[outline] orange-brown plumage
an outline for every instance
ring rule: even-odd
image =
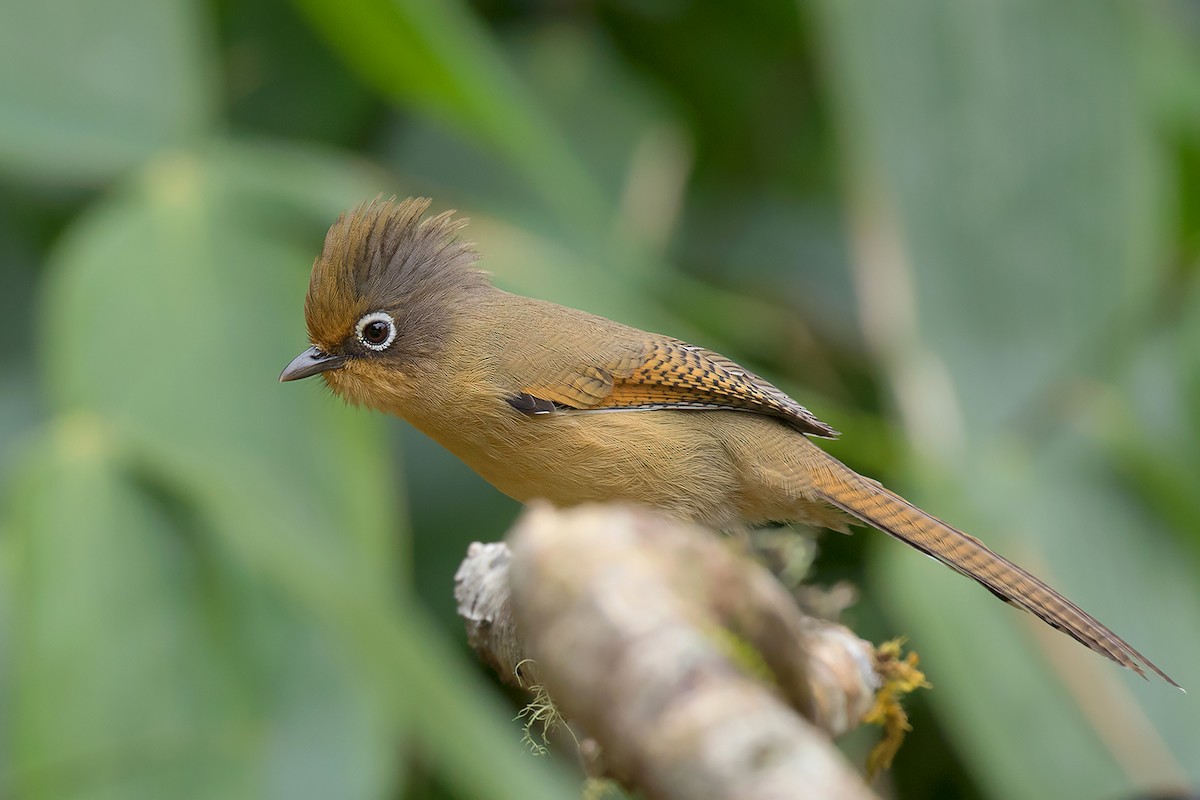
[[[668,337],[645,334],[643,339],[609,355],[608,360],[577,367],[548,381],[529,384],[522,389],[531,395],[579,410],[656,409],[671,408],[697,410],[723,409],[748,411],[776,417],[802,432],[824,437],[835,437],[836,432],[770,383],[718,354]]]
[[[592,501],[635,501],[717,528],[791,519],[844,530],[849,519],[864,522],[921,550],[1109,658],[1142,674],[1143,666],[1175,683],[1131,646],[1031,574],[987,549],[980,541],[931,516],[825,453],[809,437],[833,437],[834,431],[769,382],[712,351],[569,308],[499,291],[475,268],[473,250],[455,237],[463,223],[446,214],[421,221],[428,200],[366,204],[334,224],[314,268],[305,308],[312,348],[294,361],[281,377],[291,379],[319,373],[342,397],[404,417],[452,451],[496,487],[522,502],[541,497],[562,506]]]

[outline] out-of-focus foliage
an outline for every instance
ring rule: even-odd
[[[951,2],[608,0],[587,4],[385,0],[106,0],[8,0],[0,10],[0,625],[0,797],[566,797],[560,767],[521,753],[519,726],[463,648],[450,597],[453,572],[469,540],[499,537],[517,508],[404,423],[345,408],[314,382],[280,386],[274,376],[305,343],[301,308],[308,267],[337,212],[376,194],[426,194],[473,217],[470,230],[498,284],[711,345],[769,375],[846,434],[831,450],[1044,575],[1191,689],[1200,688],[1200,281],[1200,16],[1189,3],[1104,0]],[[869,533],[824,541],[818,579],[853,578],[864,596],[848,621],[875,640],[907,635],[934,687],[914,710],[915,727],[882,789],[901,797],[1110,797],[1200,783],[1200,711],[1191,697],[1129,675],[894,542]]]

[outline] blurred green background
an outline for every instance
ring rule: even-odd
[[[469,231],[499,285],[696,341],[752,365],[846,434],[830,450],[1034,569],[1148,655],[1194,694],[1128,674],[880,534],[823,538],[816,581],[854,580],[863,596],[846,621],[875,641],[906,634],[936,688],[913,699],[914,731],[878,790],[900,798],[1114,798],[1200,783],[1200,59],[1200,7],[1190,2],[1075,0],[875,1],[465,0],[2,0],[0,15],[0,787],[0,798],[530,798],[571,796],[574,780],[560,763],[524,754],[512,704],[474,663],[453,613],[452,575],[469,541],[499,538],[519,509],[402,422],[346,408],[314,381],[281,386],[276,374],[305,344],[302,295],[325,229],[341,210],[374,196],[423,194],[473,217]],[[860,764],[872,732],[844,744]]]

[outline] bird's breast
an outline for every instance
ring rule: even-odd
[[[667,510],[675,515],[727,528],[740,522],[732,499],[739,480],[729,454],[711,424],[721,412],[657,411],[569,412],[530,416],[505,405],[486,415],[463,415],[452,424],[420,427],[504,493],[522,502],[542,498],[562,507],[588,502],[632,501]]]

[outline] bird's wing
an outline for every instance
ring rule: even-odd
[[[828,438],[838,436],[835,431],[770,383],[719,354],[675,339],[656,337],[620,349],[601,358],[583,356],[578,362],[562,369],[548,369],[545,377],[525,383],[510,401],[514,408],[529,414],[544,414],[577,411],[627,411],[668,409],[735,410],[774,416],[805,434]]]

